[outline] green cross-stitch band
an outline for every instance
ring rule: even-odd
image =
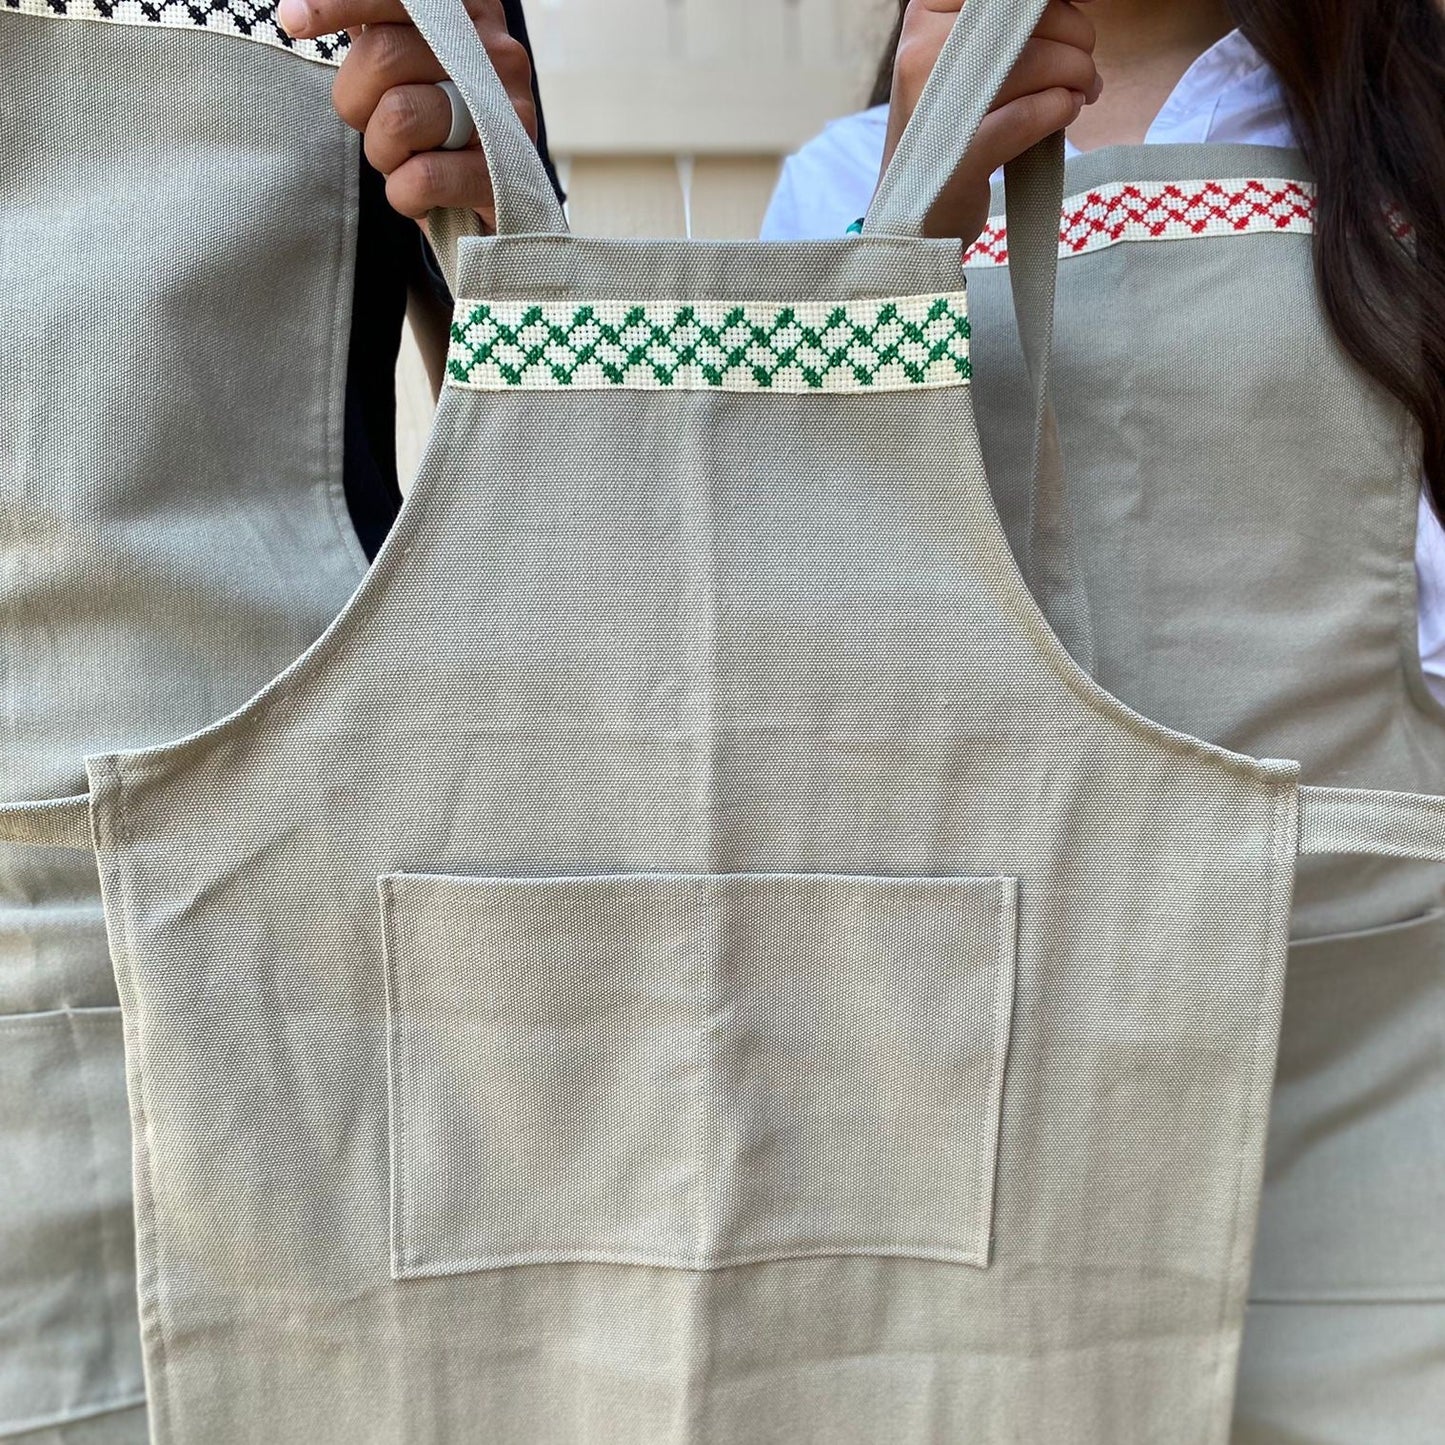
[[[958,386],[970,381],[969,324],[963,291],[940,294],[833,302],[674,302],[459,300],[455,311],[447,367],[448,385],[475,389],[704,389],[783,393],[883,391]]]

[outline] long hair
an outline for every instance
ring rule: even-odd
[[[1445,9],[1435,0],[1228,0],[1235,22],[1280,78],[1299,146],[1318,183],[1312,254],[1318,290],[1331,327],[1348,355],[1406,408],[1419,426],[1428,491],[1437,516],[1445,520]],[[900,17],[877,73],[870,104],[887,104],[907,0],[900,0]]]

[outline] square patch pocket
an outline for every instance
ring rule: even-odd
[[[537,1262],[602,1261],[702,1269],[806,1255],[898,1255],[985,1266],[989,1257],[1002,1090],[1014,991],[1018,883],[1013,877],[911,878],[780,874],[649,874],[532,878],[389,874],[379,879],[386,965],[393,1277],[422,1277]]]

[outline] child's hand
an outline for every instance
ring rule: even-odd
[[[1052,0],[978,132],[964,161],[927,219],[927,234],[959,237],[967,244],[977,237],[988,219],[990,177],[995,169],[1077,118],[1082,106],[1096,100],[1103,86],[1093,63],[1094,29],[1091,21],[1074,6],[1089,0]],[[909,0],[894,72],[884,168],[891,158],[965,0]]]
[[[333,84],[333,105],[343,121],[364,134],[364,151],[370,163],[387,177],[386,192],[390,204],[402,214],[421,220],[434,207],[474,210],[495,225],[492,191],[485,161],[475,134],[466,149],[441,151],[450,129],[451,109],[447,96],[434,83],[448,78],[427,43],[411,23],[399,0],[281,0],[277,19],[293,38],[314,38],[346,29],[352,41]],[[466,0],[466,6],[525,127],[535,139],[537,122],[527,52],[508,32],[501,0]]]

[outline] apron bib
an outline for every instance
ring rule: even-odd
[[[158,1442],[730,1442],[1144,1442],[1226,1440],[1254,1232],[1297,855],[1333,851],[1445,858],[1445,798],[1301,786],[1298,762],[1233,753],[1146,719],[1099,687],[1061,641],[1088,656],[1090,621],[1073,593],[1041,613],[999,527],[974,429],[967,307],[957,242],[920,240],[924,218],[1040,16],[1044,0],[974,0],[965,9],[860,237],[800,245],[577,241],[459,3],[409,0],[407,7],[473,109],[497,186],[497,238],[436,226],[458,301],[445,391],[419,479],[373,567],[329,629],[263,691],[217,723],[170,744],[89,755],[89,794],[9,811],[11,835],[94,849],[125,1014],[147,1367]],[[1062,149],[1057,136],[1010,167],[1014,292],[1030,378],[1037,487],[1057,490],[1058,448],[1046,391]],[[1078,577],[1061,528],[1047,566]]]
[[[290,54],[264,12],[212,10],[200,25],[179,5],[152,22],[139,7],[8,0],[0,15],[7,78],[0,137],[0,305],[7,351],[0,412],[5,528],[0,543],[0,744],[7,800],[62,795],[84,787],[86,753],[167,740],[235,707],[319,635],[366,569],[342,495],[342,409],[356,208],[357,141],[330,110],[331,69],[314,46]],[[0,1438],[107,1445],[146,1439],[121,1019],[94,859],[71,851],[0,845]]]
[[[1067,163],[1053,376],[1068,477],[1066,528],[1077,537],[1094,649],[1093,676],[1145,714],[1239,752],[1297,757],[1308,782],[1445,793],[1445,711],[1424,686],[1416,642],[1414,538],[1421,475],[1413,419],[1343,351],[1320,305],[1311,259],[1315,186],[1300,154],[1266,146],[1110,147]],[[1426,1445],[1445,1418],[1445,982],[1441,867],[1396,859],[1322,856],[1302,859],[1295,892],[1285,1009],[1235,1436],[1240,1445],[1289,1440],[1319,1445]],[[1027,365],[1014,337],[1001,187],[991,223],[967,260],[982,449],[1015,555],[1028,558],[1030,524]]]

